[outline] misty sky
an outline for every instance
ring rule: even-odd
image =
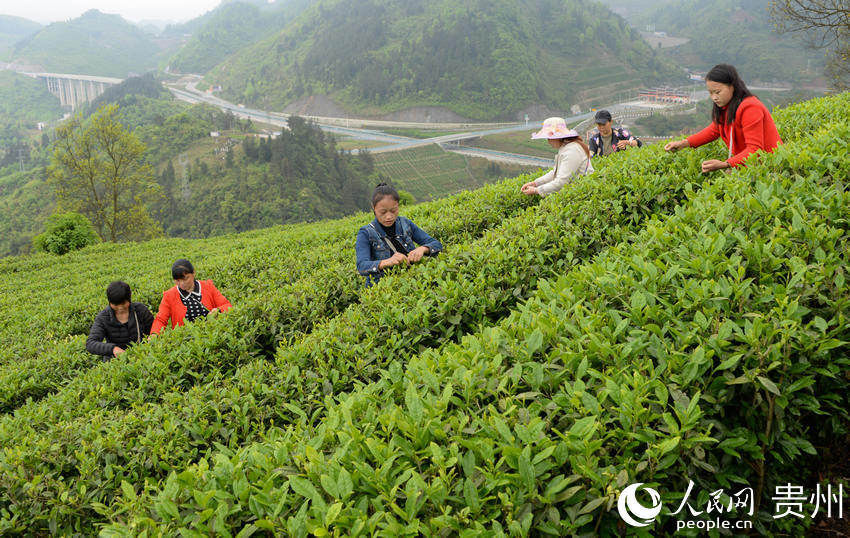
[[[219,4],[221,0],[52,0],[0,0],[0,14],[19,16],[42,23],[47,23],[75,18],[90,9],[98,9],[106,13],[116,13],[131,21],[149,20],[185,21],[212,9]]]

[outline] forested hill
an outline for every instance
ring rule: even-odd
[[[0,71],[0,140],[9,133],[24,129],[33,129],[38,122],[54,120],[62,116],[62,109],[57,98],[50,94],[44,83],[24,75],[8,71]],[[0,142],[0,155],[8,148]]]
[[[6,15],[0,15],[0,53],[3,48],[11,46],[16,42],[37,31],[43,26],[39,23],[18,17]]]
[[[76,19],[51,24],[15,45],[12,54],[14,60],[37,65],[46,71],[126,78],[130,73],[141,73],[156,66],[159,49],[150,36],[139,28],[117,15],[104,14],[96,10],[90,10]]]
[[[82,112],[84,123],[99,106],[117,104],[121,123],[146,145],[145,161],[152,166],[160,195],[146,207],[168,236],[203,237],[272,226],[277,224],[333,218],[368,208],[369,188],[377,182],[374,160],[368,153],[353,155],[339,151],[335,139],[297,117],[273,140],[256,136],[250,123],[208,105],[189,105],[174,99],[152,75],[131,78],[111,88]],[[17,124],[7,128],[4,119],[4,90],[30,83],[11,104],[36,114],[25,118],[30,124],[51,117],[36,97],[43,93],[55,100],[37,81],[21,75],[0,72],[0,257],[28,251],[33,237],[43,229],[45,220],[55,209],[54,191],[45,180],[55,146],[48,144],[55,135],[46,133],[37,144],[29,142]],[[19,149],[23,151],[25,171],[19,169]]]
[[[251,5],[257,7],[272,7],[278,4],[275,2],[268,2],[265,0],[222,0],[219,5],[201,15],[182,23],[170,24],[161,32],[164,37],[175,37],[179,36],[192,35],[208,23],[212,19],[216,17],[218,13],[228,5],[238,3]]]
[[[670,50],[671,58],[681,64],[696,70],[705,70],[718,63],[732,63],[748,80],[792,82],[798,83],[813,79],[823,72],[823,52],[809,50],[798,35],[781,35],[776,32],[768,13],[769,0],[674,0],[637,20],[644,22],[651,22],[658,31],[665,31],[671,35],[689,38],[690,42]]]
[[[424,105],[443,106],[467,118],[492,119],[513,117],[528,107],[540,104],[555,110],[568,109],[572,104],[599,99],[619,87],[630,87],[675,76],[675,71],[668,67],[625,21],[600,4],[558,0],[475,0],[461,4],[446,0],[319,0],[279,33],[243,50],[213,69],[206,82],[221,85],[226,96],[232,99],[278,110],[297,99],[326,94],[353,113],[378,114]]]
[[[307,6],[308,0],[278,1],[273,4],[240,1],[223,4],[211,12],[199,18],[198,24],[186,25],[193,35],[169,63],[171,70],[186,73],[205,73],[237,50],[254,43],[283,28],[288,21]]]

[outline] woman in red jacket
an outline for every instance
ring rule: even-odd
[[[162,328],[169,325],[173,328],[184,325],[185,321],[191,322],[198,318],[228,310],[232,307],[231,303],[218,291],[211,280],[200,281],[195,279],[195,269],[187,259],[179,259],[172,265],[172,276],[176,285],[163,293],[163,298],[151,329],[151,334],[158,334]]]
[[[707,160],[702,163],[702,171],[707,172],[740,166],[752,154],[760,150],[771,153],[782,141],[770,113],[763,103],[750,92],[734,67],[727,64],[720,64],[711,69],[706,76],[706,85],[711,99],[714,103],[711,125],[684,140],[674,141],[665,145],[665,151],[674,151],[688,147],[699,147],[721,137],[729,149],[728,157],[725,161],[717,160]]]

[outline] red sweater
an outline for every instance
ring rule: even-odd
[[[690,147],[698,147],[713,141],[720,137],[729,148],[730,129],[734,127],[732,150],[734,154],[727,161],[732,167],[736,167],[743,163],[750,155],[760,150],[771,152],[782,142],[774,122],[767,108],[753,95],[742,100],[737,110],[735,119],[732,125],[728,124],[721,126],[714,122],[703,130],[687,138]],[[724,116],[727,111],[724,107]]]
[[[181,299],[177,286],[163,292],[163,298],[151,329],[151,334],[157,334],[166,326],[170,323],[171,328],[184,325],[184,321],[187,310]],[[200,281],[201,303],[208,309],[218,308],[222,312],[232,308],[231,304],[217,289],[211,280]]]

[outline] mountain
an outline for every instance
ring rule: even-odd
[[[191,37],[170,61],[171,71],[194,73],[205,73],[233,53],[260,40],[273,32],[278,31],[296,14],[305,8],[309,0],[293,0],[288,2],[278,2],[271,5],[255,2],[233,2],[223,4],[210,13],[203,16],[199,26],[194,29]]]
[[[0,49],[10,46],[42,28],[41,24],[30,20],[18,17],[6,15],[0,15]]]
[[[279,0],[275,2],[270,2],[266,0],[223,0],[215,8],[199,16],[184,22],[167,25],[163,31],[163,35],[168,36],[185,36],[192,35],[204,26],[209,20],[213,19],[220,10],[233,3],[249,4],[259,8],[272,8],[277,7],[279,3],[285,2],[288,0]]]
[[[241,51],[215,68],[206,79],[207,84],[220,84],[227,98],[275,109],[316,96],[329,97],[351,113],[379,115],[422,106],[442,107],[461,117],[481,119],[514,118],[534,109],[562,112],[574,104],[599,102],[619,89],[672,78],[677,75],[624,21],[602,5],[571,0],[473,0],[462,5],[446,0],[318,0],[279,33]]]
[[[638,19],[642,23],[652,23],[657,31],[664,31],[670,35],[691,39],[688,43],[664,51],[674,61],[693,70],[706,70],[719,63],[729,63],[735,65],[746,81],[781,82],[805,82],[821,75],[824,62],[822,52],[809,50],[798,35],[781,35],[776,32],[768,12],[769,0],[675,0]]]
[[[62,116],[62,109],[58,99],[48,91],[44,82],[19,74],[7,71],[0,71],[0,127],[10,124],[23,123],[30,129],[34,129],[37,122],[54,120]]]
[[[341,216],[367,207],[370,186],[377,182],[374,162],[370,154],[354,155],[339,151],[335,139],[297,117],[291,118],[289,124],[274,140],[262,139],[252,132],[251,123],[207,105],[190,105],[174,99],[151,74],[140,77],[132,77],[109,89],[81,113],[89,114],[102,104],[116,103],[119,107],[121,122],[147,146],[146,159],[154,168],[164,196],[149,208],[169,236],[204,237],[280,224]],[[52,190],[45,179],[53,148],[44,139],[36,140],[20,129],[3,129],[4,109],[0,107],[0,257],[25,251],[55,207]],[[24,76],[0,72],[0,106],[4,105],[3,80],[7,76],[37,83]],[[17,92],[19,105],[28,103],[20,98],[37,87]],[[18,167],[22,157],[25,171]]]
[[[136,26],[117,15],[105,14],[96,10],[91,10],[70,21],[53,23],[15,45],[12,57],[18,61],[39,65],[43,70],[53,72],[107,76],[123,78],[129,74],[143,72],[155,66],[159,49],[150,36]]]
[[[655,10],[675,0],[629,0],[625,2],[622,0],[597,0],[602,4],[607,6],[615,13],[623,17],[631,22],[634,19],[644,19],[647,13]]]

